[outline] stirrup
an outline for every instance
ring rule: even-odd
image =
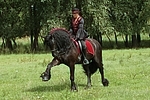
[[[84,65],[88,65],[89,63],[90,62],[86,59],[84,59],[83,64]]]

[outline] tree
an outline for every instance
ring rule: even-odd
[[[3,40],[2,45],[4,48],[7,47],[11,50],[13,49],[12,42],[11,40],[13,40],[13,41],[16,47],[16,45],[15,38],[17,37],[21,37],[24,31],[23,24],[24,26],[22,18],[22,12],[24,5],[22,2],[22,1],[17,0],[11,1],[7,1],[5,0],[0,2],[1,7],[0,10],[1,11],[0,15],[1,19],[1,23],[0,28],[1,28],[0,32],[0,36],[1,36]]]
[[[148,16],[147,15],[148,11],[147,10],[149,9],[147,9],[149,5],[147,5],[147,2],[149,1],[137,0],[123,0],[125,1],[119,0],[110,0],[112,4],[109,7],[109,11],[108,9],[110,19],[113,25],[113,26],[117,31],[126,35],[125,43],[127,43],[124,45],[128,46],[128,35],[132,35],[132,47],[138,47],[136,46],[140,45],[141,38],[140,37],[140,32],[142,29],[147,23]]]
[[[140,38],[141,30],[149,31],[149,27],[147,23],[147,22],[150,17],[150,1],[148,0],[21,0],[23,1],[17,0],[1,0],[0,3],[0,23],[1,21],[0,28],[0,37],[2,37],[2,45],[4,48],[7,47],[11,50],[18,44],[15,41],[16,38],[26,36],[26,35],[31,37],[31,50],[35,52],[38,48],[38,39],[40,35],[44,35],[48,33],[52,27],[64,27],[68,29],[68,28],[70,24],[71,13],[71,9],[74,7],[78,7],[81,11],[83,13],[81,13],[85,20],[85,28],[88,32],[89,33],[91,38],[95,38],[96,39],[100,42],[102,43],[102,34],[106,34],[111,44],[111,39],[108,35],[114,35],[116,45],[118,44],[117,39],[117,34],[125,35],[125,43],[127,47],[128,45],[129,36],[132,36],[132,46],[134,47],[139,45],[140,43]],[[111,46],[113,46],[112,43]],[[15,46],[12,45],[14,44]]]

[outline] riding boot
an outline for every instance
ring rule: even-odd
[[[82,51],[84,60],[83,61],[83,65],[88,65],[89,63],[88,59],[86,57],[86,47],[85,49],[84,47]]]

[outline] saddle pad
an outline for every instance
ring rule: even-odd
[[[87,52],[92,55],[94,55],[95,52],[93,47],[90,41],[89,40],[85,40],[85,43],[87,48]],[[72,38],[73,41],[78,49],[78,52],[81,53],[80,48],[80,47],[77,41],[76,41]]]
[[[91,43],[89,42],[91,41],[85,40],[85,43],[87,48],[87,52],[93,55],[94,55],[94,49]]]

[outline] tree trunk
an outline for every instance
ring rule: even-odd
[[[12,40],[14,44],[14,48],[18,47],[17,46],[17,44],[14,38]]]
[[[35,49],[32,49],[36,51],[38,47],[38,30],[39,29],[35,28],[34,35],[33,48]]]
[[[10,39],[6,39],[6,46],[9,50],[13,50],[13,48],[12,43]]]
[[[38,47],[38,36],[39,32],[40,22],[37,17],[37,13],[38,13],[36,10],[37,6],[38,5],[35,4],[31,5],[31,10],[30,8],[31,16],[30,14],[31,18],[31,49],[32,51],[36,51]]]
[[[101,32],[93,35],[93,39],[97,40],[101,45],[102,47],[102,37]]]
[[[118,42],[116,32],[114,32],[115,38],[115,43],[118,48]]]
[[[133,35],[132,36],[132,48],[136,48],[137,46],[137,39],[135,34]]]
[[[34,47],[33,46],[33,29],[31,29],[30,37],[31,43],[31,49],[33,52]]]
[[[98,37],[98,41],[101,45],[102,47],[102,36],[101,32],[99,32]]]
[[[97,35],[95,33],[93,36],[93,39],[97,40]]]
[[[113,47],[113,44],[110,38],[107,34],[106,32],[105,34],[109,41],[111,47]]]
[[[34,11],[35,7],[33,3],[31,6],[30,4],[30,35],[31,47],[31,51],[35,50],[34,49],[33,45],[33,41],[34,29],[33,24],[34,26]]]
[[[137,46],[140,46],[141,41],[141,37],[140,34],[137,34]]]
[[[128,36],[126,33],[125,38],[125,47],[129,47],[129,43]]]
[[[2,43],[1,47],[4,48],[6,47],[5,40],[2,36]]]

